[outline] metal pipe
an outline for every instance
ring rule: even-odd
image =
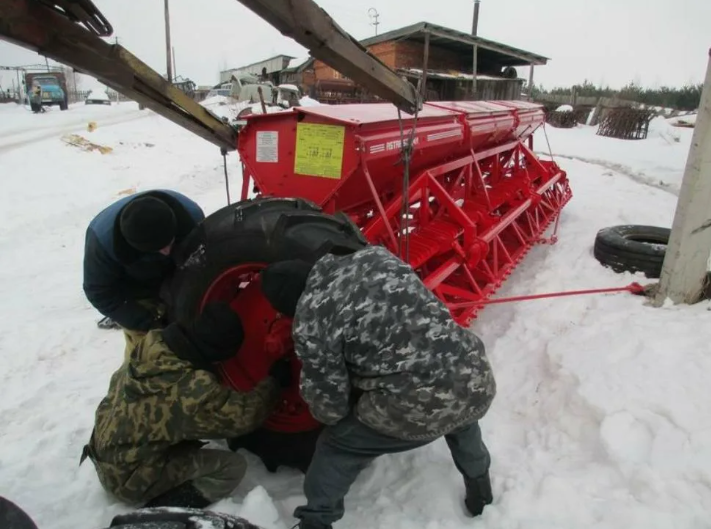
[[[475,0],[474,7],[474,11],[472,29],[472,34],[473,36],[477,36],[478,28],[479,14],[480,4],[480,0]]]
[[[424,101],[426,98],[427,90],[426,92],[427,73],[429,57],[430,39],[430,35],[428,31],[425,35],[424,53],[423,64],[423,72],[421,82],[420,91]]]
[[[529,80],[529,84],[528,88],[529,96],[529,100],[533,101],[533,91],[534,69],[534,64],[530,64]]]
[[[473,46],[473,63],[472,86],[472,100],[476,100],[477,88],[477,82],[478,60],[478,47],[475,43]]]
[[[164,0],[165,22],[166,53],[167,73],[167,79],[170,84],[173,80],[173,71],[171,57],[171,41],[170,28],[169,5],[169,0]]]

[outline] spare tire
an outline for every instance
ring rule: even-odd
[[[283,391],[281,404],[259,431],[229,443],[231,448],[245,447],[260,456],[271,471],[281,464],[305,470],[311,457],[318,430],[323,426],[310,415],[306,403],[301,399],[298,385],[300,366],[294,355],[289,325],[279,325],[280,317],[262,295],[259,285],[259,271],[270,263],[291,259],[301,259],[314,262],[326,253],[347,254],[364,247],[368,243],[358,228],[345,214],[330,215],[322,212],[314,203],[301,199],[258,198],[226,206],[206,218],[177,249],[178,269],[171,281],[168,301],[174,321],[191,322],[208,301],[227,301],[242,318],[246,332],[245,341],[234,357],[218,366],[224,385],[247,392],[266,376],[276,355],[288,354],[291,358],[295,384]],[[275,336],[279,343],[275,349]]]
[[[671,231],[667,228],[643,225],[620,225],[602,229],[596,235],[594,247],[594,256],[602,264],[619,273],[624,272],[643,272],[647,278],[660,278],[662,268]]]

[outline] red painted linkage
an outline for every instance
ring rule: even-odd
[[[559,212],[572,196],[565,175],[553,162],[539,161],[522,142],[514,142],[480,153],[476,153],[424,170],[413,180],[408,193],[411,215],[409,222],[409,256],[401,255],[420,273],[424,283],[448,305],[455,319],[462,324],[470,322],[488,297],[499,287],[534,244],[541,242],[543,233],[550,224],[558,219]],[[401,252],[399,225],[404,193],[383,206],[375,193],[374,199],[379,214],[362,228],[368,240],[386,245],[395,253]]]
[[[543,299],[550,298],[585,295],[609,293],[615,293],[628,292],[637,295],[642,295],[645,291],[645,286],[635,282],[623,287],[619,287],[599,289],[594,289],[557,292],[523,296],[519,296],[503,298],[489,299],[482,302],[484,305]]]

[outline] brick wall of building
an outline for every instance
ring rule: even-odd
[[[449,50],[432,45],[430,45],[428,64],[428,69],[437,70],[446,70],[467,71],[467,66],[471,71],[470,57],[464,56],[454,51]],[[415,68],[420,69],[423,67],[424,55],[424,44],[410,41],[394,42],[396,58],[395,65],[396,68]]]
[[[419,69],[423,68],[424,52],[424,44],[408,41],[389,41],[375,45],[368,48],[370,52],[391,68],[415,68]],[[428,62],[428,69],[437,70],[447,70],[466,71],[471,70],[470,57],[431,44]],[[345,78],[332,68],[317,60],[314,65],[316,79],[340,79]]]

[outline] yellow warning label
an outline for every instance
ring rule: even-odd
[[[296,149],[295,156],[294,173],[334,179],[340,179],[342,175],[342,166],[344,145],[345,127],[343,126],[314,124],[310,123],[298,123],[297,128]]]

